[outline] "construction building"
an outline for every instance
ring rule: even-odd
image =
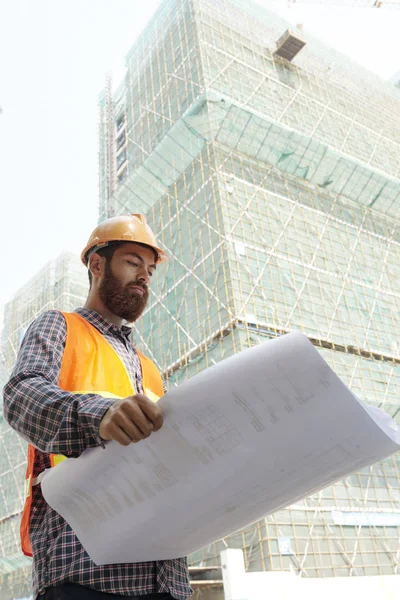
[[[100,102],[100,219],[127,212],[144,212],[172,259],[155,277],[149,306],[134,333],[135,343],[155,360],[171,386],[230,355],[294,329],[302,330],[343,380],[365,402],[375,404],[397,419],[400,406],[399,300],[400,296],[400,147],[400,91],[309,36],[289,29],[287,22],[248,0],[165,0],[127,56],[125,78],[114,92],[110,80]],[[225,549],[243,549],[246,571],[292,572],[306,578],[388,575],[400,572],[400,457],[394,456],[203,549],[188,557],[196,594],[203,598],[223,598],[220,552]],[[0,539],[0,598],[20,598],[30,593],[29,562],[19,552],[18,530],[23,490],[25,445],[2,421],[0,463],[1,490]],[[82,303],[85,281],[66,286],[66,294],[39,298],[44,287],[53,295],[52,285],[33,287],[32,301],[6,308],[3,344],[7,369],[11,368],[23,330],[40,310],[56,306],[68,310]]]
[[[88,289],[87,273],[77,256],[70,253],[64,253],[55,260],[49,262],[22,288],[17,292],[12,300],[6,304],[4,311],[4,321],[1,339],[0,366],[0,389],[2,390],[14,365],[20,344],[29,325],[38,315],[46,310],[56,309],[70,311],[84,304]],[[11,600],[29,597],[31,588],[31,560],[23,555],[20,550],[19,527],[24,498],[24,487],[27,445],[18,434],[11,429],[3,418],[2,402],[0,408],[0,600]]]
[[[165,0],[126,58],[126,77],[114,92],[109,80],[100,102],[100,220],[119,213],[144,212],[172,258],[155,278],[150,304],[135,331],[135,342],[155,360],[171,386],[230,355],[296,328],[304,332],[340,377],[364,401],[381,407],[396,419],[400,406],[400,181],[400,90],[309,36],[291,28],[283,19],[247,0]],[[220,552],[226,548],[244,548],[246,571],[290,571],[307,578],[389,575],[399,573],[400,545],[400,458],[396,455],[241,531],[199,550],[188,558],[196,577],[205,579],[197,587],[215,587],[214,597],[222,596],[220,570],[206,571],[220,564]]]

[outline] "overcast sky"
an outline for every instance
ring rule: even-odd
[[[0,0],[0,104],[4,112],[0,116],[0,187],[2,235],[0,305],[11,299],[12,295],[50,259],[56,257],[63,249],[79,253],[97,222],[98,190],[97,137],[97,97],[103,87],[106,71],[113,70],[115,82],[123,77],[124,56],[159,5],[159,0]],[[326,0],[325,5],[297,5],[295,19],[303,22],[305,30],[340,50],[387,80],[400,67],[400,10],[358,8],[346,9],[327,7],[330,2]],[[284,14],[295,14],[286,8],[286,0],[282,0],[279,10]],[[364,3],[359,0],[349,0],[349,5]],[[271,6],[271,0],[265,0],[262,4]]]

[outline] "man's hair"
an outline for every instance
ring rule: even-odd
[[[116,242],[112,243],[108,246],[99,249],[94,253],[106,258],[106,263],[110,263],[113,256],[116,250],[120,247],[126,243],[124,242]],[[89,290],[90,288],[91,290],[93,277],[88,265]]]

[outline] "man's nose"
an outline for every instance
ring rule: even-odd
[[[146,284],[147,285],[149,284],[150,278],[148,274],[144,269],[138,276],[138,280],[142,283]]]

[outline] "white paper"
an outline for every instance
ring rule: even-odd
[[[213,541],[229,534],[268,514],[293,503],[400,449],[398,428],[385,413],[364,406],[334,373],[306,337],[298,332],[293,332],[235,355],[202,372],[170,392],[159,401],[164,411],[164,426],[146,440],[126,447],[110,442],[105,447],[87,450],[78,459],[69,459],[47,473],[42,483],[43,494],[47,502],[66,519],[96,565],[169,559],[184,556]]]

